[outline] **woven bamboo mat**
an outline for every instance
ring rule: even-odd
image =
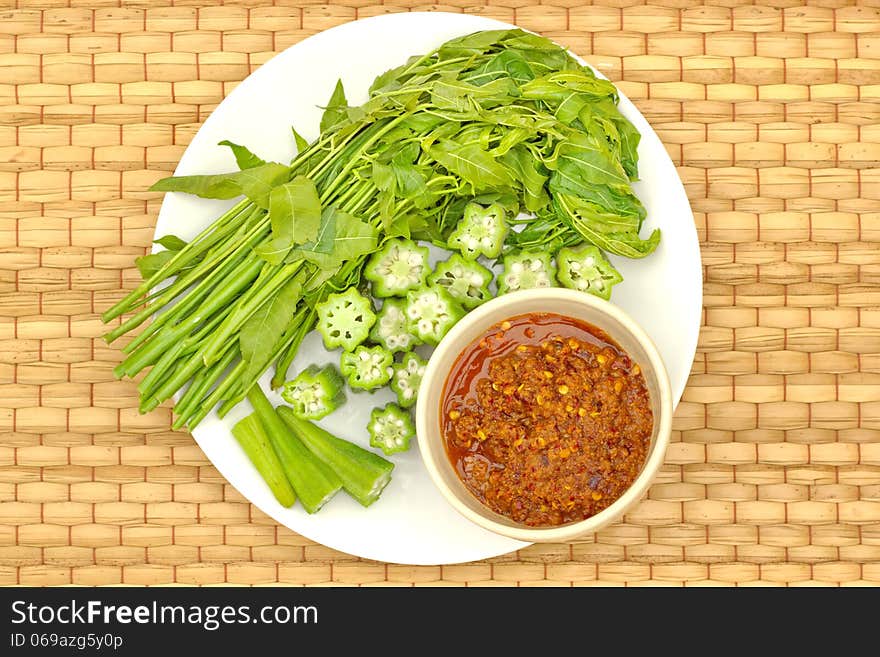
[[[328,5],[316,0],[219,2],[194,1],[0,0],[0,584],[117,584],[572,585],[729,585],[880,584],[880,184],[880,2],[774,0],[768,3],[616,0],[495,0],[420,6],[417,0],[348,0]],[[361,17],[409,8],[472,12],[520,24],[564,43],[615,79],[656,128],[685,182],[700,233],[705,274],[704,324],[692,376],[676,418],[674,437],[662,473],[645,501],[622,522],[580,543],[536,546],[486,562],[442,567],[411,567],[363,561],[313,543],[277,525],[244,500],[215,470],[188,434],[171,431],[168,408],[138,416],[134,387],[111,376],[119,354],[103,344],[98,313],[138,279],[131,260],[148,248],[161,198],[143,190],[172,169],[203,120],[240,80],[275,53],[320,30]]]

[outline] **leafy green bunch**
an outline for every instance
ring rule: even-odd
[[[614,254],[637,259],[651,253],[660,239],[658,230],[644,240],[638,235],[646,212],[629,185],[637,176],[638,131],[618,112],[616,89],[547,39],[518,30],[484,31],[455,39],[376,78],[366,103],[350,107],[339,82],[322,117],[320,137],[310,145],[294,130],[298,153],[289,165],[264,161],[239,144],[220,142],[232,149],[240,170],[232,173],[165,178],[151,189],[184,192],[207,198],[243,199],[188,243],[169,235],[158,241],[166,249],[138,260],[144,281],[103,315],[105,323],[127,316],[105,336],[110,342],[154,319],[122,349],[127,356],[114,373],[131,378],[152,367],[139,384],[141,412],[147,412],[180,391],[174,426],[194,428],[219,402],[221,416],[243,399],[262,373],[275,364],[274,386],[280,386],[304,336],[315,326],[315,306],[333,292],[360,284],[364,260],[389,237],[407,237],[445,246],[469,202],[500,204],[518,230],[509,231],[508,249],[566,246],[586,241]]]

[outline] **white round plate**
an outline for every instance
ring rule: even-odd
[[[362,103],[375,76],[404,62],[410,55],[427,53],[450,38],[481,30],[514,27],[498,21],[469,15],[434,12],[390,14],[348,23],[313,36],[282,52],[245,79],[212,113],[186,149],[175,175],[235,171],[235,162],[229,150],[216,144],[224,138],[245,145],[267,160],[288,162],[296,151],[290,127],[294,126],[308,140],[316,138],[321,114],[338,78],[342,79],[350,104]],[[192,432],[197,442],[225,478],[264,512],[301,535],[335,549],[365,558],[398,563],[431,565],[485,559],[524,547],[528,544],[495,535],[469,522],[446,503],[424,470],[415,444],[409,452],[392,457],[396,465],[392,481],[376,504],[365,510],[345,494],[339,494],[318,513],[309,517],[299,504],[288,510],[279,505],[231,435],[231,426],[252,410],[245,401],[222,420],[212,413]],[[613,301],[631,314],[654,339],[667,365],[676,402],[681,396],[693,360],[700,321],[702,280],[698,241],[688,201],[678,175],[659,139],[630,101],[621,95],[619,108],[641,133],[639,169],[643,178],[634,189],[649,211],[643,235],[655,227],[662,228],[662,240],[654,255],[639,261],[613,259],[626,280],[614,289]],[[232,203],[206,200],[172,192],[163,199],[155,236],[173,233],[189,239]],[[392,400],[391,392],[383,390],[375,394],[349,394],[349,403],[320,423],[335,434],[367,446],[366,425],[371,409]],[[308,336],[290,372],[312,363],[338,362],[338,352],[326,352],[315,334]],[[272,400],[282,401],[268,390],[269,373],[261,380]]]

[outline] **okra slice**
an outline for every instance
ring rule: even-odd
[[[371,418],[367,428],[370,438],[370,445],[381,449],[387,455],[404,451],[409,448],[411,438],[415,435],[415,428],[409,413],[391,402],[382,409],[376,408],[371,411]]]
[[[333,365],[329,364],[322,367],[312,363],[291,381],[285,383],[281,395],[284,400],[291,405],[293,413],[298,417],[304,419],[320,419],[331,413],[345,403],[344,379]]]
[[[470,310],[478,306],[491,298],[491,294],[488,287],[493,277],[492,271],[475,261],[465,259],[461,254],[455,253],[447,260],[437,264],[434,270],[427,278],[429,284],[446,289],[452,298],[460,303],[465,309]]]
[[[464,315],[464,310],[443,287],[427,286],[408,292],[406,311],[408,330],[416,336],[421,342],[436,346],[457,321]]]
[[[470,260],[476,259],[480,254],[490,258],[497,258],[501,253],[504,242],[508,232],[505,209],[498,203],[494,203],[487,208],[475,202],[471,202],[465,208],[462,220],[451,234],[447,242],[449,247],[459,250],[464,257]]]
[[[505,255],[503,259],[503,272],[498,276],[499,294],[526,289],[552,287],[556,285],[555,275],[556,268],[552,261],[550,253],[527,250],[518,253]]]
[[[394,363],[391,381],[391,388],[397,395],[398,404],[404,408],[409,408],[416,402],[419,387],[425,371],[427,363],[413,352],[407,352],[400,363]]]
[[[422,343],[409,331],[405,310],[406,304],[405,300],[386,298],[383,302],[382,308],[378,311],[376,323],[372,327],[369,338],[373,341],[380,344],[391,352],[406,351]]]
[[[317,330],[322,336],[325,345],[329,350],[340,346],[346,351],[351,351],[368,337],[369,332],[376,320],[376,316],[373,311],[371,300],[363,295],[353,286],[343,292],[330,294],[324,302],[319,303],[315,306],[318,316]]]
[[[360,345],[352,352],[343,352],[340,365],[342,374],[346,376],[349,384],[353,389],[372,390],[387,384],[391,378],[392,374],[393,354],[382,346],[368,347]]]
[[[364,268],[364,277],[371,281],[373,295],[380,298],[404,295],[407,291],[423,284],[429,272],[428,261],[429,252],[427,247],[420,246],[411,240],[399,238],[388,240],[382,249],[372,255]]]
[[[559,268],[558,280],[563,286],[592,294],[606,300],[610,299],[613,287],[624,279],[608,260],[598,247],[584,243],[575,247],[566,247],[559,250],[556,257]]]

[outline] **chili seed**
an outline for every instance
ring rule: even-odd
[[[501,329],[505,331],[510,329],[512,324],[508,321],[503,321],[501,325]]]
[[[640,368],[638,364],[633,365],[633,366],[631,371],[633,375],[639,375],[641,372]]]
[[[456,410],[451,410],[448,415],[451,420],[458,420],[461,415],[460,411]]]
[[[543,372],[543,376],[548,379],[552,379],[553,377],[553,373],[548,370],[544,370]]]
[[[569,390],[569,386],[562,384],[564,385],[560,385],[557,389],[558,391],[561,395],[565,395],[568,394]]]

